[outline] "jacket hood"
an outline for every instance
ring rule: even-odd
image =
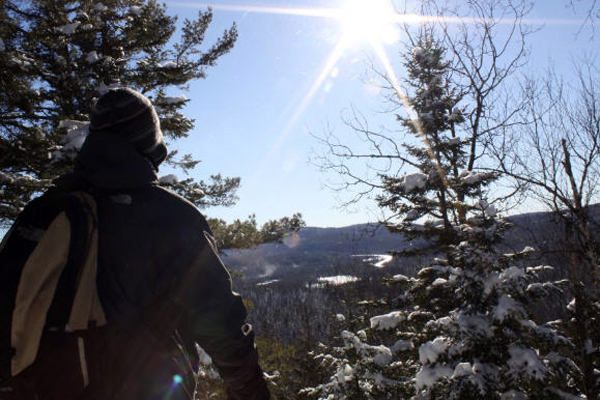
[[[132,144],[127,142],[118,135],[107,133],[88,135],[83,146],[75,160],[75,172],[90,181],[95,187],[113,189],[137,188],[151,185],[157,182],[156,172],[151,162],[140,154]]]

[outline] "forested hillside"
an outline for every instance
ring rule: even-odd
[[[270,373],[287,367],[289,376],[281,377],[285,382],[287,391],[297,390],[318,378],[301,369],[291,368],[298,363],[308,363],[306,357],[320,349],[319,344],[339,345],[340,328],[359,330],[370,324],[368,317],[400,303],[403,292],[393,282],[400,277],[416,277],[420,264],[429,261],[423,257],[384,257],[389,249],[401,250],[410,244],[401,235],[388,233],[383,226],[359,225],[342,228],[305,228],[299,231],[292,244],[262,244],[255,249],[228,251],[223,259],[225,263],[241,275],[235,275],[234,288],[250,301],[250,319],[259,334],[265,355],[269,359]],[[564,254],[564,242],[561,238],[565,228],[561,218],[549,212],[538,212],[512,216],[508,219],[515,226],[505,232],[505,240],[499,246],[504,253],[516,253],[528,247],[536,249],[527,258],[529,265],[558,265],[544,273],[546,278],[558,281],[569,277],[570,273],[564,261],[557,263]],[[538,322],[564,319],[568,313],[566,300],[573,296],[568,290],[564,293],[556,293],[543,301],[528,304],[529,311]],[[590,208],[596,235],[600,237],[600,204]],[[274,344],[293,350],[283,359],[271,358]],[[318,363],[311,367],[316,373]]]
[[[272,397],[278,400],[596,400],[600,398],[600,72],[597,57],[573,54],[571,72],[560,75],[551,64],[545,69],[531,61],[533,38],[545,33],[531,2],[523,0],[422,1],[344,0],[334,8],[313,8],[315,2],[268,7],[219,4],[221,12],[242,12],[243,18],[281,16],[321,18],[320,33],[310,46],[330,49],[304,93],[294,93],[294,105],[284,105],[276,95],[291,92],[291,81],[272,76],[273,86],[258,81],[270,40],[242,52],[251,87],[234,73],[218,91],[194,91],[206,104],[218,104],[219,114],[201,114],[227,123],[247,112],[241,131],[231,135],[224,123],[201,144],[220,157],[198,173],[196,155],[170,152],[165,160],[170,172],[145,184],[166,187],[206,214],[215,242],[204,228],[186,232],[185,237],[164,251],[154,250],[170,240],[144,240],[149,253],[168,254],[147,269],[162,272],[148,286],[161,288],[159,299],[142,296],[134,309],[200,298],[207,304],[193,304],[210,315],[221,297],[209,297],[212,275],[201,268],[180,275],[176,284],[163,284],[172,271],[171,259],[197,251],[185,240],[198,234],[221,252],[232,273],[234,289],[243,295]],[[52,186],[56,178],[70,172],[90,130],[90,113],[96,101],[113,88],[132,87],[153,103],[167,144],[196,139],[205,122],[185,115],[194,99],[187,98],[192,83],[203,79],[234,50],[241,35],[236,24],[228,21],[218,33],[211,30],[215,11],[209,7],[179,21],[167,12],[168,3],[194,9],[196,2],[158,2],[154,0],[2,0],[0,12],[0,229],[12,224],[26,205]],[[272,198],[316,177],[295,176],[297,160],[306,155],[281,149],[291,138],[313,141],[315,152],[307,157],[343,206],[356,209],[367,204],[377,210],[381,223],[343,228],[305,228],[301,214],[266,221],[260,228],[254,215],[231,221],[211,217],[212,207],[232,207],[238,200],[240,158],[254,162],[247,176],[262,193],[254,205],[277,204]],[[360,41],[369,55],[351,60],[364,62],[367,105],[377,98],[382,107],[374,113],[356,108],[350,93],[339,125],[326,124],[318,131],[300,131],[303,113],[325,104],[351,48]],[[199,361],[197,400],[225,398],[210,358],[199,349]],[[577,23],[590,28],[590,42],[597,40],[597,0],[562,0],[561,5],[572,11],[582,5],[587,17]],[[229,314],[207,321],[226,321],[254,355],[250,331],[243,323],[243,308],[237,307],[235,327]],[[244,104],[240,111],[227,108],[243,87],[250,91],[263,90],[264,104]],[[101,186],[88,189],[126,206],[148,206]],[[222,330],[204,322],[192,306],[182,314],[191,315],[200,332]],[[254,126],[263,112],[278,114],[263,132]],[[514,209],[531,204],[548,212],[511,216]],[[286,179],[265,174],[274,158],[280,163]],[[213,256],[222,287],[232,299],[226,274]],[[196,285],[185,279],[191,275],[203,282],[199,294]],[[576,36],[570,49],[577,53],[583,36]],[[223,176],[211,168],[235,171],[233,177]],[[253,355],[253,375],[263,384]],[[140,232],[154,221],[136,221]],[[173,388],[184,379],[176,374],[172,379]],[[245,44],[257,41],[246,31]],[[185,287],[186,297],[170,290]],[[573,24],[554,18],[554,25]],[[97,259],[118,259],[120,253]],[[312,58],[303,52],[295,60]],[[79,362],[86,357],[79,346]]]

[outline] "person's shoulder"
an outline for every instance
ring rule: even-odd
[[[168,202],[179,205],[179,207],[189,208],[189,209],[199,213],[196,207],[189,201],[183,197],[176,193],[168,189],[158,185],[152,185],[150,188],[154,196],[158,198],[163,201]]]
[[[158,185],[154,185],[150,189],[155,200],[158,204],[156,205],[161,208],[162,212],[169,216],[176,216],[188,220],[189,222],[196,221],[203,224],[207,224],[205,218],[195,205],[186,199],[174,192]]]

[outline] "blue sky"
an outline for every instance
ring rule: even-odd
[[[212,208],[204,211],[208,216],[222,218],[229,221],[255,214],[259,223],[301,211],[308,226],[340,226],[375,221],[378,215],[373,201],[365,201],[348,210],[339,208],[340,202],[352,193],[336,193],[323,186],[330,177],[320,173],[309,161],[313,151],[322,149],[310,133],[319,134],[328,128],[343,136],[352,134],[341,121],[341,115],[353,106],[369,117],[373,124],[393,126],[393,117],[379,112],[382,108],[382,99],[375,88],[365,82],[369,70],[368,59],[373,60],[376,68],[383,70],[369,47],[356,41],[339,54],[335,63],[331,63],[332,55],[344,34],[344,26],[336,19],[284,13],[298,9],[340,8],[347,0],[314,1],[306,0],[218,0],[212,2],[214,17],[207,43],[235,21],[238,27],[239,38],[232,52],[220,59],[217,66],[208,70],[207,79],[192,84],[189,92],[184,92],[191,100],[184,112],[196,120],[196,129],[190,137],[176,145],[183,152],[189,152],[203,161],[191,175],[202,180],[215,173],[242,178],[238,204],[230,208]],[[598,41],[585,29],[577,36],[583,14],[566,7],[567,0],[539,0],[529,18],[546,21],[546,26],[532,37],[532,61],[528,69],[541,71],[552,61],[560,72],[568,73],[572,57],[593,50]],[[168,14],[192,18],[197,15],[199,3],[167,0]],[[399,78],[404,74],[397,54],[401,48],[395,43],[384,47]],[[274,7],[283,13],[256,12],[261,7]]]

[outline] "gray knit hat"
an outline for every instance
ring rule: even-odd
[[[132,145],[157,168],[167,156],[167,147],[163,139],[158,116],[149,99],[142,94],[130,88],[112,88],[98,100],[91,111],[91,118],[89,130],[90,134],[105,132],[119,135]]]

